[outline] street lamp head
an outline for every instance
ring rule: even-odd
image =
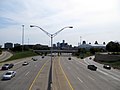
[[[73,28],[73,26],[69,26],[69,28]]]
[[[34,25],[30,25],[30,27],[34,27]]]

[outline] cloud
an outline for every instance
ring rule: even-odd
[[[16,25],[17,23],[13,20],[10,18],[0,17],[0,28],[5,28],[7,25],[7,27],[12,25]]]
[[[72,25],[74,26],[73,30],[66,30],[59,35],[60,36],[55,39],[56,42],[64,38],[70,42],[75,44],[75,42],[77,43],[79,40],[80,39],[76,40],[77,41],[71,39],[66,37],[65,35],[69,33],[68,37],[71,37],[73,34],[75,39],[80,38],[78,37],[82,35],[88,39],[91,37],[90,41],[91,39],[92,41],[92,34],[97,39],[103,41],[100,39],[101,38],[96,36],[100,33],[101,33],[105,32],[105,33],[109,39],[112,39],[113,36],[116,40],[120,37],[117,35],[115,36],[111,34],[111,33],[115,32],[113,31],[119,32],[120,25],[119,27],[120,19],[120,8],[118,3],[120,3],[118,0],[51,0],[10,0],[12,1],[6,0],[1,0],[0,7],[0,29],[2,30],[10,29],[10,31],[13,29],[17,30],[18,29],[20,30],[21,29],[21,25],[24,24],[26,28],[25,27],[26,31],[28,31],[32,29],[28,26],[31,24],[37,25],[41,27],[51,33],[53,33],[57,31],[66,26]],[[34,34],[31,33],[31,39],[38,35],[38,28],[36,32],[36,30],[34,30]],[[38,37],[36,37],[36,42],[39,41]],[[39,40],[43,43],[45,43],[44,40]],[[28,38],[30,36],[26,34]],[[44,34],[40,36],[44,37]],[[48,43],[46,37],[46,43]],[[32,43],[35,40],[31,40]],[[16,27],[20,27],[19,28],[15,29]],[[109,34],[111,35],[111,37],[109,37]],[[109,40],[107,39],[106,39],[107,42]],[[109,32],[110,33],[108,34],[107,32]],[[13,39],[12,36],[11,39]]]

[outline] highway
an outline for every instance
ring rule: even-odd
[[[10,80],[0,81],[0,90],[33,90],[34,87],[34,90],[38,90],[36,89],[40,90],[38,89],[41,88],[41,90],[47,90],[48,82],[48,76],[50,65],[50,61],[49,57],[45,57],[43,60],[40,56],[36,56],[38,57],[34,57],[38,59],[37,61],[33,61],[31,58],[25,59],[21,61],[14,63],[16,65],[11,69],[9,70],[15,70],[17,72],[15,77],[14,77]],[[39,87],[37,87],[38,85],[36,87],[36,85],[33,86],[34,83],[35,85],[35,77],[36,78],[38,79],[40,77],[36,77],[38,74],[43,66],[44,64],[44,69],[42,73],[41,71],[41,78],[39,82],[40,83]],[[29,62],[29,64],[25,66],[22,66],[22,63],[25,61]],[[5,71],[0,71],[0,79],[1,79],[4,72],[7,72]]]
[[[60,62],[67,77],[70,83],[71,88],[72,86],[71,90],[120,90],[120,72],[117,71],[112,69],[113,70],[106,70],[102,68],[102,65],[95,62],[87,58],[85,60],[81,60],[74,57],[72,57],[72,60],[69,60],[65,57],[60,57]],[[88,69],[87,70],[87,65],[90,64],[94,64],[98,67],[99,67],[97,71],[92,71]]]
[[[0,62],[3,61],[4,61],[11,57],[13,54],[7,51],[3,51],[1,55],[0,56]]]
[[[65,55],[61,56],[57,56],[53,57],[53,67],[52,74],[53,72],[52,81],[52,90],[120,90],[120,74],[119,70],[111,69],[112,70],[107,70],[102,67],[104,66],[100,64],[91,60],[88,58],[82,59],[74,57],[71,57],[71,60],[68,60],[68,56]],[[49,73],[51,61],[50,56],[45,56],[45,58],[41,58],[41,56],[36,56],[34,57],[26,58],[14,61],[11,62],[15,64],[15,65],[11,70],[15,70],[17,73],[15,77],[14,77],[10,80],[6,80],[4,81],[0,80],[0,89],[0,90],[51,90],[49,89],[48,89],[49,79]],[[97,71],[92,71],[88,69],[87,70],[87,65],[90,65],[88,64],[93,64],[97,66],[98,67]],[[22,66],[22,65],[24,61],[30,62],[29,63],[29,64],[25,66]],[[7,71],[0,71],[0,79],[2,78],[2,75]],[[36,58],[37,60],[38,61],[34,61],[30,58]],[[94,58],[93,56],[92,58]]]

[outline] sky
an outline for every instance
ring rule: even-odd
[[[37,44],[37,43],[45,45],[50,45],[50,37],[49,37],[42,31],[39,28],[35,27],[31,28],[30,25],[35,25],[40,27],[51,34],[53,34],[58,31],[65,27],[69,26],[73,26],[73,28],[67,28],[62,31],[56,35],[53,39],[53,43],[62,42],[63,39],[64,41],[68,43],[74,45],[72,46],[77,46],[79,42],[84,40],[88,43],[93,43],[97,40],[100,45],[104,42],[108,43],[108,42],[112,41],[116,41],[120,42],[120,0],[0,0],[0,45],[5,45],[3,44],[7,42],[18,43],[22,44],[22,32],[23,28],[22,25],[24,25],[24,44]]]

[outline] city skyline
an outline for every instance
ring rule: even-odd
[[[80,40],[82,41],[80,42],[79,42],[77,46],[79,47],[81,45],[86,45],[84,44],[89,45],[96,45],[96,43],[94,42],[97,42],[98,45],[104,45],[105,47],[106,43],[105,42],[101,43],[98,43],[98,41],[93,42],[95,43],[92,43]],[[54,47],[59,47],[60,44],[64,44],[70,46],[77,47],[72,45],[73,44],[70,44],[64,40],[60,41],[56,43],[53,43],[53,47],[56,46]],[[5,42],[4,45],[1,45],[2,48],[6,47],[5,46],[5,44],[9,43],[7,44],[12,44],[13,47],[16,46],[22,45],[23,44],[10,42]],[[32,44],[27,43],[23,45],[34,45],[40,44],[38,45],[44,45],[40,43]],[[49,46],[48,44],[47,46]]]
[[[14,0],[8,1],[10,0],[2,0],[0,4],[0,45],[3,45],[5,42],[22,43],[22,25],[24,25],[25,34],[24,35],[24,43],[35,44],[40,43],[46,45],[50,45],[50,38],[43,33],[43,32],[36,28],[30,28],[31,24],[40,26],[42,28],[50,33],[54,33],[62,28],[66,26],[72,26],[75,28],[71,29],[67,29],[61,32],[54,38],[54,42],[52,43],[56,43],[63,40],[63,39],[70,44],[77,46],[80,41],[80,36],[82,37],[82,41],[86,40],[85,41],[93,43],[96,41],[101,44],[104,42],[116,41],[120,42],[119,40],[120,36],[119,37],[120,29],[119,31],[120,27],[119,25],[120,21],[120,5],[119,7],[120,1],[116,0],[90,0],[92,1],[86,0],[57,0],[53,0],[53,2],[52,2],[48,0],[40,0],[42,1],[34,0],[22,0],[18,1]]]

